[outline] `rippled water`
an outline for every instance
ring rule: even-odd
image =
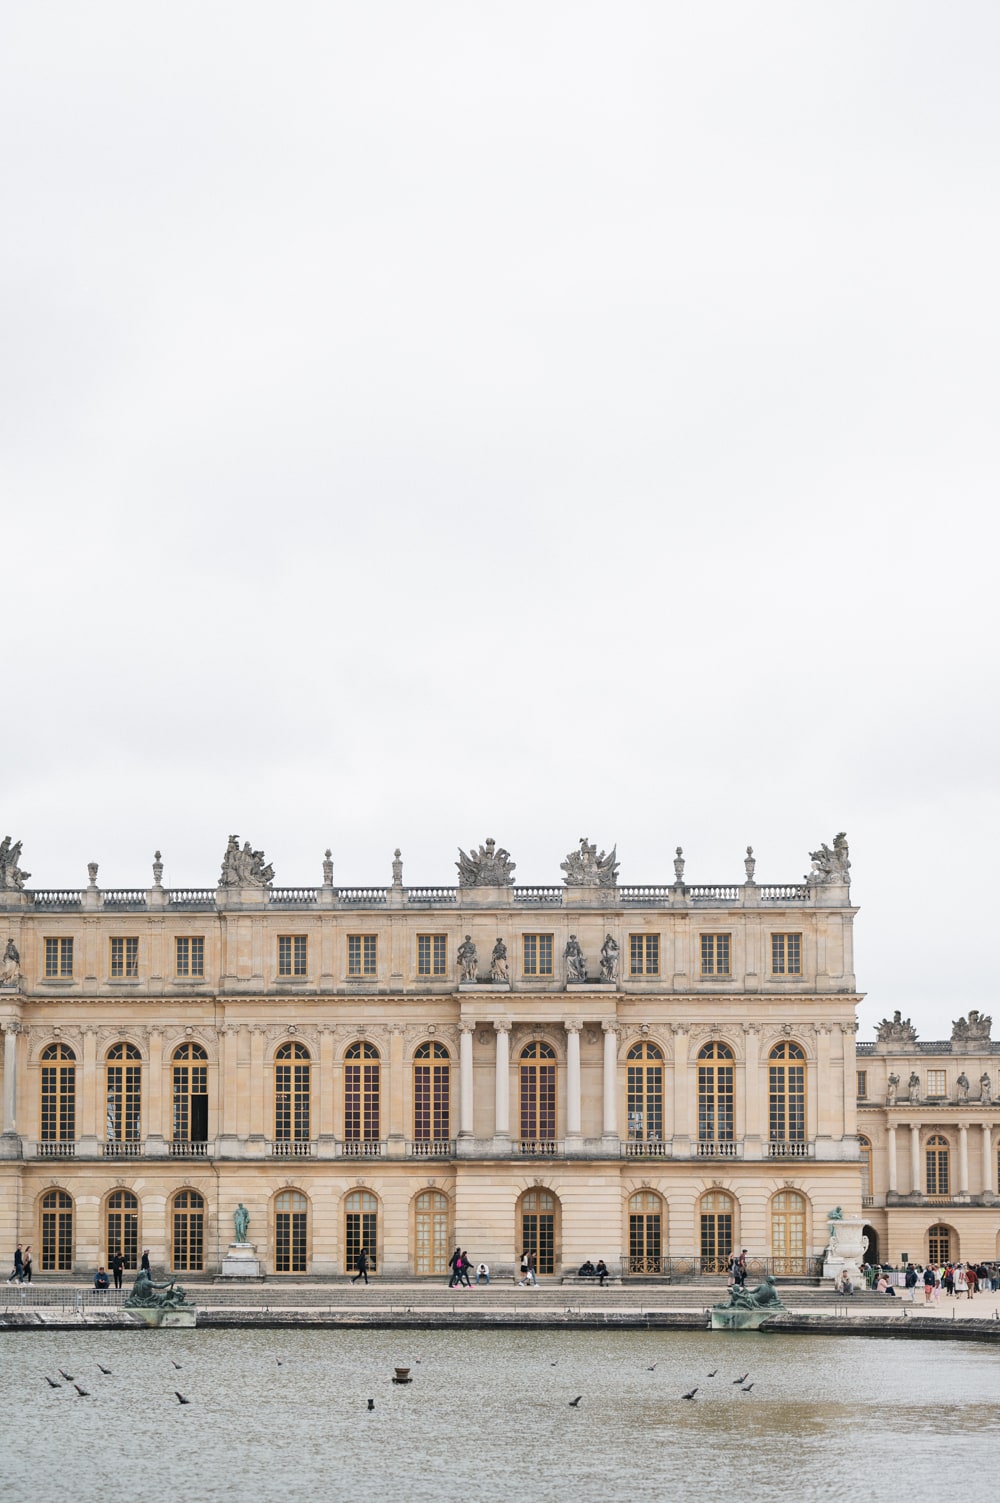
[[[0,1412],[3,1424],[0,1499],[35,1500],[204,1500],[353,1499],[363,1492],[411,1503],[448,1500],[667,1499],[793,1500],[905,1498],[912,1503],[949,1496],[975,1500],[991,1497],[1000,1430],[1000,1350],[955,1342],[717,1334],[517,1331],[418,1332],[314,1329],[308,1330],[80,1331],[0,1335]],[[43,1374],[57,1378],[60,1365],[93,1395],[83,1400],[68,1386],[49,1390]],[[390,1382],[396,1364],[410,1365],[414,1382],[401,1388]],[[731,1380],[748,1369],[754,1390],[746,1394]],[[694,1402],[679,1396],[697,1384]],[[175,1388],[192,1400],[181,1407]]]

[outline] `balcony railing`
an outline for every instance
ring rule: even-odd
[[[767,1157],[773,1159],[804,1159],[814,1157],[814,1143],[804,1141],[772,1140],[767,1143]]]
[[[315,1156],[315,1144],[310,1140],[296,1140],[272,1140],[270,1144],[270,1153],[272,1157],[287,1158],[305,1158]]]
[[[346,1158],[382,1158],[386,1156],[386,1143],[381,1140],[351,1140],[342,1142],[339,1146],[339,1156]]]
[[[113,1159],[134,1159],[142,1157],[145,1152],[145,1142],[141,1140],[129,1140],[119,1141],[115,1140],[102,1142],[101,1147],[103,1157]]]
[[[168,1145],[170,1158],[205,1158],[209,1156],[209,1144],[205,1141],[191,1141],[171,1140]]]
[[[76,1141],[53,1141],[49,1142],[36,1142],[36,1157],[50,1159],[63,1158],[73,1158],[76,1154]]]
[[[629,1158],[661,1158],[669,1156],[668,1145],[661,1140],[630,1140],[621,1142],[621,1156]]]
[[[516,1146],[518,1154],[525,1157],[555,1157],[561,1152],[561,1144],[555,1140],[522,1140],[517,1141]]]
[[[408,1156],[414,1158],[450,1158],[454,1156],[455,1150],[454,1140],[448,1139],[440,1140],[411,1140],[408,1144]]]
[[[700,1140],[692,1144],[692,1157],[719,1159],[717,1158],[736,1159],[743,1157],[743,1145],[741,1140]]]

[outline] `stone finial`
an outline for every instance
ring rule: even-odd
[[[683,885],[685,865],[682,846],[677,846],[675,853],[675,857],[673,862],[675,877],[675,883],[678,885]]]
[[[163,863],[160,850],[155,850],[152,869],[153,872],[154,886],[158,888],[162,886]]]
[[[564,883],[568,886],[599,887],[612,888],[616,886],[618,865],[615,846],[609,854],[602,850],[598,853],[596,844],[589,844],[586,837],[580,837],[580,851],[570,852],[560,866],[565,874]]]
[[[394,858],[392,864],[392,885],[398,888],[402,886],[403,866],[400,847],[394,850]]]
[[[248,841],[240,848],[238,836],[230,835],[222,866],[219,883],[219,887],[267,887],[274,881],[274,868],[265,862],[263,851],[252,849]]]
[[[96,888],[99,865],[97,862],[89,862],[87,865],[89,885]]]
[[[322,864],[323,876],[323,885],[326,887],[332,887],[333,881],[333,869],[332,852],[330,848],[326,848],[324,855],[324,859]]]
[[[7,834],[0,843],[0,890],[22,890],[25,882],[32,875],[18,867],[22,846],[22,841],[13,842],[11,837]]]
[[[849,848],[845,831],[835,835],[832,849],[823,843],[818,851],[811,852],[812,869],[806,876],[806,881],[813,885],[840,884],[849,885],[851,863],[849,859]]]
[[[456,864],[459,872],[459,887],[489,886],[498,887],[513,885],[513,873],[517,864],[510,860],[510,853],[502,847],[497,847],[494,839],[490,836],[478,850],[473,849],[468,853],[459,847],[459,859]]]
[[[747,883],[752,883],[754,879],[756,860],[754,856],[753,847],[749,844],[746,848],[746,855],[744,859],[744,863]]]

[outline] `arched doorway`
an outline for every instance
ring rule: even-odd
[[[442,1192],[435,1190],[425,1190],[416,1196],[414,1206],[414,1270],[417,1275],[442,1275],[447,1271],[449,1254],[449,1207],[447,1198]]]
[[[287,1190],[276,1195],[274,1203],[274,1225],[275,1273],[305,1273],[308,1266],[308,1203],[305,1195],[297,1190]]]
[[[730,1195],[721,1191],[711,1191],[702,1196],[700,1204],[700,1253],[702,1273],[723,1273],[732,1254],[735,1224],[735,1203]]]
[[[880,1264],[880,1249],[878,1233],[872,1226],[865,1224],[862,1235],[865,1261],[871,1265]]]
[[[517,1251],[534,1252],[536,1271],[540,1274],[552,1274],[555,1269],[558,1228],[557,1224],[558,1202],[555,1196],[547,1190],[537,1188],[525,1192],[518,1205],[518,1230],[519,1234]]]
[[[629,1200],[629,1273],[634,1274],[660,1274],[663,1270],[662,1253],[663,1204],[660,1195],[647,1190],[634,1193]]]
[[[204,1267],[204,1235],[205,1201],[200,1193],[191,1189],[182,1189],[174,1195],[172,1203],[172,1269],[177,1272],[187,1272],[202,1271]]]
[[[793,1190],[786,1190],[774,1195],[771,1204],[771,1250],[773,1275],[803,1275],[806,1271],[806,1244],[807,1202],[803,1195]]]
[[[73,1202],[68,1193],[60,1189],[52,1189],[44,1194],[41,1201],[41,1270],[46,1271],[71,1271],[73,1264]]]
[[[139,1203],[137,1197],[129,1191],[120,1189],[113,1192],[108,1198],[106,1210],[106,1253],[108,1265],[118,1253],[124,1258],[124,1267],[133,1270],[138,1268],[139,1224]]]
[[[520,1095],[520,1137],[522,1144],[534,1143],[550,1146],[556,1138],[556,1057],[554,1048],[546,1041],[536,1041],[527,1045],[521,1052],[519,1073]]]
[[[927,1235],[927,1261],[934,1265],[946,1264],[959,1257],[958,1240],[951,1228],[943,1224],[938,1224],[929,1228]]]
[[[378,1201],[374,1194],[365,1190],[357,1190],[350,1193],[345,1199],[345,1271],[353,1273],[356,1269],[359,1251],[364,1247],[368,1257],[368,1272],[372,1274],[378,1270]]]

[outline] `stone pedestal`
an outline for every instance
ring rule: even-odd
[[[257,1279],[262,1277],[260,1265],[256,1255],[256,1244],[247,1243],[230,1243],[220,1270],[221,1276],[234,1278]]]
[[[196,1311],[194,1307],[174,1310],[166,1310],[153,1307],[129,1307],[128,1313],[148,1326],[156,1328],[172,1327],[177,1328],[189,1328],[197,1326]]]
[[[760,1309],[750,1309],[728,1308],[716,1306],[712,1308],[710,1330],[757,1330],[768,1319],[779,1313],[784,1313],[784,1307],[779,1307]]]
[[[838,1281],[845,1268],[849,1277],[856,1287],[860,1287],[862,1280],[860,1265],[864,1259],[863,1232],[865,1221],[863,1217],[845,1217],[841,1220],[831,1222],[831,1240],[824,1254],[823,1275]]]

